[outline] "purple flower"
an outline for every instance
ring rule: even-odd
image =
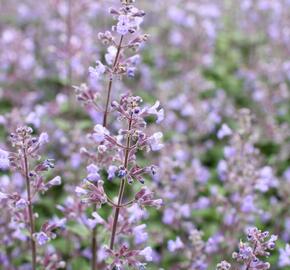
[[[118,169],[118,167],[113,165],[110,165],[107,171],[108,175],[108,179],[111,180],[114,178]]]
[[[118,21],[116,31],[117,29],[117,32],[121,35],[126,35],[129,31],[130,26],[131,28],[130,18],[126,15],[122,15],[118,17]]]
[[[96,182],[101,179],[100,175],[99,174],[99,167],[93,164],[89,164],[91,165],[87,166],[87,173],[88,171],[87,180],[88,180],[92,182]]]
[[[108,135],[109,135],[109,131],[104,127],[103,126],[98,124],[94,128],[93,138],[95,141],[95,142],[99,143],[105,140],[105,136]]]
[[[184,245],[180,238],[178,237],[177,236],[176,240],[169,240],[167,246],[169,251],[171,252],[175,252],[175,251],[183,248],[184,246]]]
[[[117,49],[115,46],[109,46],[107,50],[107,54],[105,54],[105,58],[108,65],[112,65],[115,58],[116,57]]]
[[[208,269],[208,265],[205,261],[201,259],[197,259],[191,266],[191,269],[194,270],[206,270]]]
[[[92,214],[93,218],[92,219],[88,219],[87,221],[87,225],[89,226],[90,229],[96,228],[94,227],[98,224],[105,224],[105,222],[103,218],[96,212],[93,212]]]
[[[61,185],[62,181],[61,182],[61,177],[59,176],[54,177],[52,180],[51,180],[48,182],[49,186],[57,186]]]
[[[107,202],[107,197],[104,191],[103,185],[103,181],[99,180],[96,184],[91,183],[90,181],[84,180],[82,186],[80,187],[76,187],[75,191],[80,198],[81,198],[81,202],[85,204],[94,204],[99,208],[104,204]]]
[[[256,189],[262,192],[267,192],[270,188],[277,187],[278,183],[278,181],[275,177],[272,168],[268,166],[264,166],[259,172],[259,176],[257,180],[257,182],[255,186]]]
[[[139,205],[135,204],[133,205],[127,209],[128,213],[130,214],[129,221],[130,222],[137,222],[141,220],[142,219],[147,218],[148,214],[146,210],[145,209],[140,207]]]
[[[47,243],[50,239],[47,235],[47,234],[41,231],[42,232],[36,233],[34,234],[34,238],[35,238],[39,245],[43,245]]]
[[[180,206],[179,211],[182,216],[186,218],[189,218],[191,213],[190,208],[191,207],[187,204],[184,204]]]
[[[163,136],[162,132],[156,132],[158,133],[154,133],[150,138],[149,136],[148,143],[152,151],[158,151],[162,149],[164,145],[163,143],[162,145],[162,140]]]
[[[28,203],[25,199],[22,198],[20,199],[15,203],[15,207],[18,209],[25,209],[27,207]]]
[[[218,164],[217,169],[219,177],[222,181],[225,181],[226,179],[227,174],[228,170],[228,165],[226,161],[224,160],[220,160]]]
[[[230,270],[231,268],[231,264],[226,261],[223,261],[218,264],[217,265],[216,270]]]
[[[145,230],[147,226],[146,224],[143,224],[139,225],[133,228],[133,232],[135,239],[135,243],[136,245],[141,244],[147,240],[148,238],[148,234]]]
[[[256,211],[257,211],[257,209],[255,205],[254,196],[252,195],[248,195],[244,198],[243,199],[241,203],[241,210],[245,213],[252,213]]]
[[[228,159],[229,159],[235,156],[236,152],[236,151],[235,147],[230,146],[226,146],[224,149],[224,156]]]
[[[127,70],[127,75],[129,78],[133,78],[135,75],[136,68],[134,67],[129,67]]]
[[[8,199],[9,196],[7,196],[9,195],[0,191],[0,203],[3,199],[4,200]]]
[[[213,236],[208,239],[207,244],[206,242],[205,252],[209,254],[217,252],[219,249],[220,244],[224,241],[224,237],[222,235],[218,234],[217,234]]]
[[[38,139],[40,146],[42,146],[48,143],[49,141],[49,137],[47,133],[41,133],[39,137],[39,141]]]
[[[145,248],[138,254],[145,257],[146,261],[152,261],[153,259],[152,254],[153,256],[153,251],[151,247],[147,247]]]
[[[205,184],[208,180],[210,176],[210,174],[208,170],[204,167],[202,166],[200,161],[196,159],[195,158],[192,162],[192,168],[194,168],[196,176],[197,181],[201,184]]]
[[[158,110],[159,106],[160,106],[160,102],[159,101],[155,101],[157,102],[151,107],[147,109],[147,113],[150,114],[154,115],[158,118],[157,119],[156,123],[159,123],[163,121],[164,119],[164,109],[162,109]]]
[[[283,174],[284,179],[285,178],[287,182],[290,182],[290,166],[289,169],[288,167],[284,173]]]
[[[200,196],[196,202],[195,202],[193,206],[195,210],[196,209],[205,209],[209,207],[210,205],[210,199],[208,197],[202,196],[201,197]]]
[[[144,207],[150,206],[154,207],[158,209],[162,206],[163,202],[162,199],[155,199],[153,198],[153,194],[147,187],[143,187],[135,196],[135,200],[138,204],[139,206]]]
[[[171,224],[173,223],[175,219],[176,213],[172,208],[166,208],[164,212],[162,220],[164,224]]]
[[[106,71],[106,67],[99,61],[97,61],[95,67],[89,67],[89,72],[91,76],[93,79],[97,79],[98,80],[105,72]]]
[[[290,266],[290,245],[288,244],[287,243],[285,249],[280,248],[279,251],[279,266],[281,267]]]
[[[9,158],[9,154],[8,152],[1,149],[0,150],[0,170],[3,169],[1,170],[5,170],[9,168],[10,164]]]
[[[220,130],[218,131],[217,136],[219,139],[223,139],[225,137],[232,135],[232,131],[228,126],[227,124],[223,124]]]

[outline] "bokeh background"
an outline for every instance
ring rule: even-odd
[[[187,261],[202,261],[191,269],[215,269],[215,264],[223,259],[231,260],[231,255],[245,235],[246,226],[256,226],[279,236],[278,247],[270,259],[273,269],[290,269],[279,264],[279,248],[283,248],[290,239],[290,90],[290,0],[162,0],[154,1],[138,0],[136,4],[147,13],[141,30],[151,36],[141,52],[142,60],[135,78],[119,81],[115,84],[113,96],[117,98],[119,93],[129,90],[142,97],[146,103],[153,104],[156,99],[160,100],[166,116],[161,126],[149,125],[150,129],[164,132],[165,148],[157,155],[140,156],[145,165],[150,158],[160,167],[157,176],[148,183],[164,201],[164,206],[160,211],[152,210],[146,222],[150,236],[149,241],[155,252],[154,261],[148,269],[186,269]],[[74,197],[74,190],[85,175],[85,161],[80,154],[80,149],[86,142],[86,135],[101,118],[101,114],[78,105],[72,86],[88,81],[96,91],[102,91],[103,85],[95,83],[88,78],[88,67],[98,59],[103,59],[106,49],[97,39],[98,32],[111,28],[112,20],[108,13],[108,7],[116,5],[117,0],[42,0],[0,0],[0,147],[9,148],[7,141],[8,134],[20,125],[28,124],[38,132],[45,131],[51,136],[46,155],[56,160],[56,168],[54,172],[62,176],[63,184],[42,197],[37,206],[40,217],[38,223],[42,223],[42,218],[62,217],[62,212],[54,208]],[[67,269],[89,269],[89,229],[77,222],[70,221],[61,235],[49,244],[67,261]],[[0,211],[0,257],[9,254],[11,263],[19,267],[28,259],[23,252],[26,243],[13,237],[14,228],[8,227],[9,213],[3,204]],[[19,175],[1,171],[0,190],[22,190],[24,184]],[[218,133],[223,123],[227,123],[235,134],[230,138],[218,139]],[[167,242],[180,237],[185,247],[172,253]],[[118,180],[106,184],[113,194],[117,193]],[[106,243],[109,237],[103,231],[100,241]],[[109,215],[109,210],[105,208],[100,212],[104,216]],[[115,127],[114,119],[110,118],[110,126]],[[200,267],[206,261],[207,268]],[[10,269],[0,265],[0,269]]]

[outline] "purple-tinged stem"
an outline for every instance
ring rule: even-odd
[[[119,214],[122,203],[124,193],[126,184],[126,178],[122,178],[121,183],[119,190],[118,198],[118,202],[117,206],[118,206],[115,210],[114,216],[113,225],[110,243],[110,249],[113,250],[114,246],[116,233],[117,229]],[[130,133],[132,126],[132,118],[130,118],[129,121],[128,133],[126,145],[125,156],[124,162],[124,166],[127,171],[128,168],[129,157],[130,149],[130,143],[131,137]]]
[[[92,239],[91,243],[92,255],[92,270],[96,270],[97,268],[97,227],[96,225],[92,231]],[[109,104],[110,104],[112,88],[113,84],[113,79],[111,75],[111,77],[108,86],[106,102],[104,114],[103,119],[103,127],[107,127],[107,122],[109,110]],[[122,47],[122,44],[124,36],[122,35],[120,39],[113,65],[113,72],[115,72],[119,59]],[[94,205],[93,211],[96,211],[96,205]]]
[[[106,127],[107,127],[107,118],[109,111],[109,106],[111,98],[112,87],[113,83],[113,79],[111,76],[108,86],[107,95],[105,108],[103,122],[103,126]],[[113,72],[115,72],[119,59],[122,47],[122,44],[124,36],[121,36],[120,41],[118,46],[116,56],[113,65]]]
[[[31,189],[29,175],[29,167],[26,149],[24,145],[23,153],[24,159],[24,171],[26,182],[27,193],[28,207],[29,224],[30,228],[30,240],[31,244],[32,262],[32,270],[36,270],[36,245],[33,236],[35,232],[35,227],[33,211],[32,204],[31,193]]]

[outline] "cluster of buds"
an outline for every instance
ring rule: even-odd
[[[159,123],[164,119],[164,111],[163,109],[159,109],[160,105],[160,103],[158,100],[153,106],[149,107],[145,107],[141,108],[141,105],[143,101],[141,97],[137,96],[132,96],[127,93],[127,94],[122,95],[120,102],[116,101],[112,102],[112,107],[119,112],[121,119],[128,119],[132,118],[141,129],[146,127],[146,123],[144,119],[146,117],[152,115],[156,117],[157,118],[156,122]]]
[[[50,221],[45,222],[41,227],[40,231],[35,233],[34,234],[33,236],[36,242],[41,246],[45,244],[51,240],[56,238],[56,230],[61,230],[65,228],[66,220],[66,218],[65,218],[58,220],[58,219]]]
[[[276,244],[275,243],[277,239],[277,235],[271,235],[269,239],[269,232],[263,232],[255,228],[248,229],[248,233],[247,237],[249,242],[245,243],[241,242],[239,246],[239,251],[232,254],[232,256],[236,261],[245,265],[247,270],[259,270],[257,269],[265,270],[270,269],[270,263],[261,261],[258,257],[267,257],[270,255],[270,251],[274,249]]]
[[[153,258],[152,257],[152,249],[149,247],[147,247],[142,250],[130,250],[127,245],[122,245],[118,251],[112,251],[111,249],[107,249],[107,252],[110,257],[113,258],[113,262],[110,269],[119,270],[124,270],[126,265],[133,267],[140,270],[145,270],[145,264],[141,263],[140,264],[140,259],[137,257],[144,257],[146,261],[150,262]]]
[[[163,119],[163,109],[158,110],[159,102],[151,107],[140,108],[140,104],[142,101],[140,97],[134,97],[126,95],[122,97],[120,102],[113,102],[113,106],[119,113],[119,119],[130,122],[129,128],[119,130],[119,135],[115,136],[111,135],[108,129],[99,124],[95,126],[94,131],[89,137],[91,138],[93,142],[98,144],[98,156],[104,160],[111,160],[113,164],[107,165],[108,171],[110,178],[117,176],[120,178],[126,178],[131,185],[135,180],[143,184],[145,182],[143,175],[148,174],[155,175],[156,171],[156,167],[152,165],[145,167],[141,167],[136,164],[135,154],[137,150],[158,151],[163,147],[162,138],[163,136],[161,132],[154,133],[153,135],[149,136],[143,131],[146,126],[145,118],[154,114],[159,122]],[[125,167],[123,163],[124,152],[129,151],[128,159],[130,166]],[[125,143],[128,137],[130,137],[130,146],[127,147],[126,143]],[[114,152],[115,156],[110,158]],[[83,152],[86,152],[83,148]]]
[[[30,149],[29,153],[32,154],[36,152],[39,148],[41,146],[48,142],[48,135],[45,133],[41,133],[39,137],[33,137],[33,130],[31,127],[25,126],[17,128],[15,133],[11,133],[10,135],[10,139],[12,143],[12,146],[18,148],[23,148],[25,147]]]
[[[139,29],[140,24],[143,22],[143,17],[145,16],[145,12],[142,10],[140,10],[126,1],[126,2],[123,1],[122,5],[118,10],[114,8],[110,8],[110,13],[118,20],[117,24],[113,26],[112,30],[118,32],[119,34],[124,36],[124,35],[136,33]]]
[[[11,167],[17,170],[21,170],[23,169],[23,165],[21,161],[22,160],[24,155],[24,151],[25,151],[25,155],[29,156],[35,159],[39,159],[39,156],[37,154],[39,147],[48,142],[48,136],[46,133],[42,133],[39,137],[39,138],[32,136],[33,132],[32,128],[26,126],[24,127],[17,128],[16,132],[10,134],[10,139],[13,147],[17,149],[17,153],[10,153],[9,158],[10,163],[9,163]]]
[[[154,195],[148,188],[144,187],[135,195],[135,200],[141,208],[142,207],[148,207],[146,206],[156,207],[158,210],[162,205],[162,199],[154,199],[153,195]]]
[[[45,181],[42,175],[42,173],[54,168],[54,159],[48,159],[40,161],[41,157],[38,153],[40,149],[44,144],[48,143],[48,137],[47,133],[41,133],[39,137],[32,136],[33,130],[29,127],[22,127],[17,129],[15,133],[10,133],[10,139],[12,143],[12,146],[18,150],[15,152],[9,152],[9,161],[10,167],[21,172],[25,176],[25,172],[27,169],[27,176],[29,180],[32,190],[31,189],[32,198],[39,192],[45,192],[52,187],[61,185],[61,180],[60,176],[56,176],[56,177],[49,181]],[[34,159],[38,161],[36,165],[30,168],[25,168],[25,159],[28,161],[29,158]]]
[[[97,206],[97,208],[99,208],[104,204],[107,202],[107,197],[104,191],[103,185],[103,181],[101,181],[101,180],[94,184],[89,181],[85,180],[84,181],[81,187],[77,187],[75,191],[81,198],[81,202],[84,203],[89,204],[93,204]]]
[[[106,55],[105,56],[106,64],[105,64],[98,60],[95,66],[89,68],[89,72],[94,80],[99,80],[106,73],[110,74],[111,79],[113,75],[121,76],[126,74],[129,78],[135,76],[136,65],[139,63],[140,55],[125,56],[124,51],[127,49],[131,49],[136,52],[144,42],[148,40],[148,35],[138,33],[141,22],[142,23],[145,12],[132,5],[132,1],[123,1],[120,9],[110,8],[110,12],[117,21],[117,24],[112,27],[112,31],[115,32],[121,36],[119,42],[111,31],[99,32],[98,37],[104,45],[108,46]]]
[[[96,101],[99,99],[99,94],[95,92],[88,88],[89,87],[85,84],[81,84],[80,86],[74,86],[75,91],[78,102],[79,101],[85,105],[97,105]]]
[[[66,264],[57,253],[51,252],[53,253],[49,253],[45,254],[43,258],[39,258],[39,263],[44,266],[44,269],[47,270],[51,270],[64,269],[66,266]]]
[[[218,263],[216,267],[216,270],[230,270],[231,268],[231,264],[226,261],[221,261],[223,262]]]
[[[77,186],[75,190],[76,193],[80,199],[82,204],[91,204],[96,206],[96,208],[100,208],[103,204],[107,203],[107,196],[105,193],[103,186],[104,182],[101,179],[101,177],[99,173],[99,167],[93,164],[90,164],[87,168],[87,176],[83,181],[81,185],[82,186]]]

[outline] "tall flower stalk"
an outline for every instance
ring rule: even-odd
[[[111,74],[109,81],[107,92],[106,104],[105,107],[102,124],[106,129],[107,125],[109,109],[109,106],[111,98],[111,94],[113,85],[113,78]],[[97,268],[96,261],[97,263],[97,226],[95,226],[92,231],[92,241],[91,245],[92,253],[92,270],[96,270]],[[112,70],[115,71],[119,61],[119,57],[122,49],[122,44],[124,36],[122,35],[118,46],[116,55],[114,61]],[[94,211],[97,211],[96,206],[94,206]]]
[[[77,193],[82,197],[82,201],[92,203],[95,217],[97,208],[106,203],[110,205],[114,208],[114,212],[112,220],[109,226],[111,232],[108,252],[113,258],[116,256],[115,249],[116,238],[120,213],[124,209],[140,202],[140,206],[151,206],[160,207],[162,200],[154,200],[153,195],[149,190],[143,189],[129,202],[123,204],[123,199],[127,182],[131,184],[136,180],[144,184],[144,179],[140,176],[146,173],[154,173],[155,167],[142,168],[136,165],[135,154],[138,149],[159,150],[162,146],[161,140],[162,134],[158,133],[148,137],[142,130],[146,127],[146,123],[143,118],[149,115],[156,115],[159,123],[163,118],[163,110],[158,110],[159,101],[154,106],[141,109],[142,99],[128,94],[122,95],[120,101],[111,103],[114,78],[120,78],[125,75],[129,77],[134,77],[135,73],[136,65],[139,61],[140,55],[126,56],[124,52],[130,49],[134,51],[138,50],[142,43],[147,40],[147,35],[143,35],[138,32],[145,13],[131,4],[135,1],[121,1],[121,7],[117,9],[111,7],[110,12],[117,21],[117,24],[113,26],[114,36],[109,30],[104,33],[99,33],[98,37],[108,48],[105,57],[107,63],[104,65],[101,61],[97,61],[95,67],[90,67],[89,70],[91,76],[94,81],[98,81],[103,75],[108,74],[109,80],[106,95],[105,106],[102,124],[95,126],[94,132],[89,136],[93,142],[98,144],[97,153],[90,153],[86,149],[82,151],[88,153],[90,157],[94,156],[93,160],[98,162],[96,165],[92,164],[88,167],[88,172],[91,176],[91,170],[94,166],[98,180],[95,176],[92,182],[89,176],[84,180],[83,186],[77,188]],[[98,173],[99,167],[103,167],[108,173],[108,177],[113,178],[117,177],[121,179],[116,203],[108,196],[103,187],[103,183]],[[101,107],[99,103],[99,93],[92,91],[86,84],[76,87],[77,99],[99,111]],[[126,122],[126,128],[119,131],[120,137],[111,136],[108,127],[108,116],[111,110],[117,111],[120,120]],[[97,269],[97,223],[92,230],[92,240],[91,244],[92,256],[92,261],[91,270]],[[124,254],[124,259],[130,266],[134,263],[129,259]],[[142,255],[142,251],[135,251],[137,257]],[[111,267],[116,267],[120,263],[114,262]],[[140,264],[136,258],[134,264],[136,266]],[[129,249],[123,246],[123,251]],[[119,36],[117,41],[115,36]],[[143,205],[142,200],[146,200]],[[113,161],[116,160],[117,164]]]
[[[46,267],[48,262],[48,257],[53,255],[54,259],[49,262],[50,264],[54,263],[59,268],[63,268],[65,263],[61,261],[56,261],[55,258],[59,259],[56,254],[46,254],[42,257],[37,255],[37,245],[42,246],[55,236],[55,230],[64,225],[65,220],[46,221],[41,227],[41,231],[37,232],[35,226],[35,217],[38,215],[34,212],[33,205],[39,193],[43,193],[52,187],[61,184],[61,178],[58,176],[47,182],[44,181],[43,173],[54,167],[53,160],[49,159],[42,161],[39,153],[44,144],[48,143],[48,135],[43,133],[38,137],[33,136],[33,130],[29,127],[26,126],[17,128],[16,132],[10,134],[10,139],[15,152],[7,152],[7,160],[6,165],[21,174],[26,183],[26,197],[22,194],[16,192],[8,193],[2,193],[2,197],[6,200],[7,204],[11,209],[11,214],[15,222],[19,224],[25,224],[29,233],[29,237],[31,253],[31,269],[36,270],[38,266]]]
[[[158,132],[151,135],[147,135],[145,119],[150,115],[155,115],[157,118],[157,122],[162,120],[163,116],[163,109],[158,110],[159,102],[151,107],[147,106],[141,108],[142,100],[140,97],[126,94],[121,97],[120,102],[114,101],[111,106],[119,115],[118,119],[121,121],[125,128],[119,130],[118,135],[112,135],[109,130],[99,124],[95,126],[93,133],[89,134],[89,138],[97,145],[97,153],[90,152],[86,149],[82,150],[96,162],[96,164],[91,164],[87,167],[88,171],[88,175],[84,180],[81,186],[76,188],[77,194],[81,197],[81,201],[86,204],[93,204],[95,209],[100,208],[103,204],[107,204],[114,209],[114,216],[107,221],[103,220],[96,212],[92,213],[95,218],[95,225],[102,224],[111,231],[110,244],[106,249],[113,262],[109,267],[118,267],[122,265],[126,265],[138,267],[144,265],[139,258],[144,256],[147,261],[152,260],[151,253],[152,249],[150,247],[140,250],[138,249],[130,250],[127,244],[122,244],[120,249],[115,245],[117,233],[129,237],[139,226],[128,220],[123,224],[127,212],[129,207],[143,208],[152,206],[158,208],[162,205],[162,200],[158,199],[154,199],[154,195],[147,187],[143,187],[135,196],[126,202],[123,202],[126,184],[132,185],[135,182],[145,184],[144,174],[154,175],[156,171],[156,167],[152,165],[144,167],[139,166],[136,156],[137,151],[159,151],[163,146],[161,141],[162,137],[162,133]],[[120,184],[117,203],[109,196],[104,188],[104,183],[100,173],[101,169],[105,171],[110,179],[116,178],[120,180]],[[122,225],[118,227],[120,214],[122,217]]]
[[[23,172],[25,176],[26,183],[27,197],[27,203],[29,219],[30,233],[31,252],[32,254],[32,270],[36,269],[36,246],[34,238],[35,228],[35,224],[33,210],[31,194],[31,187],[29,175],[29,165],[27,153],[28,149],[27,150],[27,145],[24,137],[22,142],[23,146],[23,149],[22,147],[24,165]]]
[[[135,65],[138,62],[139,56],[135,54],[133,57],[125,59],[121,59],[124,49],[134,49],[135,51],[140,47],[141,43],[147,39],[147,35],[140,35],[138,32],[142,19],[145,13],[132,6],[133,1],[121,1],[122,5],[119,9],[111,8],[110,11],[114,18],[118,20],[117,25],[113,26],[114,33],[116,31],[116,36],[119,35],[119,42],[115,42],[117,38],[109,31],[99,33],[98,36],[102,43],[108,46],[108,52],[105,57],[108,65],[106,68],[100,61],[97,61],[96,67],[90,67],[89,71],[93,79],[98,80],[103,73],[108,73],[109,80],[106,92],[105,109],[104,109],[102,125],[106,129],[108,125],[108,117],[111,100],[114,77],[126,74],[130,77],[134,76]],[[77,92],[79,100],[92,104],[99,110],[98,104],[96,102],[96,94],[88,93],[89,89],[85,86],[77,88]],[[96,270],[97,266],[97,226],[95,226],[92,231],[92,240],[91,244],[92,256],[92,262],[91,269]],[[110,247],[113,248],[119,212],[120,208],[116,207],[115,213],[114,224],[111,239]],[[125,181],[122,180],[119,193],[118,206],[120,205],[124,193]],[[126,159],[123,164],[128,163],[129,149],[126,149]],[[127,45],[123,46],[124,40],[127,38],[132,39]],[[130,144],[130,134],[127,139],[128,144]],[[92,210],[96,211],[96,205],[94,205]],[[131,37],[131,35],[135,35],[133,39]]]

